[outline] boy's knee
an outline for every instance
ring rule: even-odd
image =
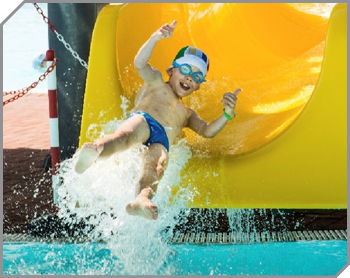
[[[117,138],[118,141],[122,144],[126,146],[128,146],[130,142],[130,138],[131,134],[126,132],[122,132],[122,134],[121,132]]]
[[[158,180],[159,180],[163,177],[165,170],[165,165],[158,160],[149,160],[147,161],[146,172],[145,170],[146,175],[148,178],[152,178]]]
[[[121,146],[124,150],[124,148],[128,148],[131,144],[131,133],[122,131],[124,132],[119,132],[114,136],[113,141],[114,146],[118,149],[120,149]]]
[[[163,159],[162,159],[158,161],[157,165],[156,170],[158,177],[160,177],[161,178],[164,174],[166,168],[167,162],[167,158]]]
[[[158,164],[156,168],[157,177],[160,178],[164,175],[165,168],[164,168],[162,164]]]

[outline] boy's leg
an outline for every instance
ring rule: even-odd
[[[95,160],[99,157],[108,157],[113,154],[127,149],[131,146],[137,143],[142,143],[148,140],[150,135],[150,131],[147,123],[143,116],[136,114],[124,121],[119,127],[115,133],[106,136],[98,140],[94,143],[86,143],[83,145],[74,170],[78,173],[82,173],[93,164]]]
[[[135,191],[136,195],[136,199],[131,203],[127,205],[126,209],[128,213],[132,215],[136,215],[144,217],[148,219],[157,219],[158,215],[158,208],[151,200],[157,189],[159,182],[163,176],[168,160],[168,155],[166,150],[164,146],[160,144],[156,143],[157,144],[151,144],[147,150],[143,154],[142,161],[143,159],[143,165],[141,177]]]

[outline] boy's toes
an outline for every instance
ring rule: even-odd
[[[154,206],[150,206],[150,209],[152,213],[153,219],[155,219],[155,221],[158,217],[158,210],[157,206],[153,205]]]
[[[126,209],[127,213],[131,214],[132,210],[132,207],[130,203],[126,206]]]

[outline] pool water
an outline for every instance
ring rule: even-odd
[[[155,261],[147,257],[148,265],[153,264],[154,274],[145,269],[144,273],[156,275],[168,274],[177,275],[335,275],[347,264],[347,241],[343,241],[315,241],[255,244],[245,245],[192,245],[188,244],[178,245],[170,245],[170,250],[163,261]],[[33,275],[37,274],[48,275],[130,275],[142,273],[141,265],[145,266],[144,262],[138,263],[137,258],[134,262],[133,269],[125,270],[122,263],[112,253],[104,243],[63,244],[33,243],[3,243],[3,275]],[[142,252],[142,249],[135,249],[135,252]],[[134,256],[130,255],[131,262]]]

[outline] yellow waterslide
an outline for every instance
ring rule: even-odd
[[[187,44],[201,48],[210,57],[210,71],[201,89],[183,101],[197,111],[204,120],[211,121],[222,113],[221,96],[227,91],[242,88],[237,105],[237,117],[214,139],[204,139],[189,130],[183,131],[194,154],[183,173],[183,182],[180,186],[189,186],[198,192],[190,207],[225,208],[347,208],[347,63],[347,4],[339,4],[334,7],[330,17],[321,15],[323,4],[246,4],[220,3],[193,4],[187,3],[141,4],[108,5],[101,11],[97,19],[92,40],[81,130],[80,146],[87,141],[95,140],[99,135],[96,126],[117,118],[122,119],[121,94],[132,102],[141,82],[133,66],[133,60],[138,50],[154,31],[166,22],[178,21],[175,33],[170,39],[160,41],[153,52],[150,63],[163,72],[166,80],[165,69],[170,65],[178,50]]]

